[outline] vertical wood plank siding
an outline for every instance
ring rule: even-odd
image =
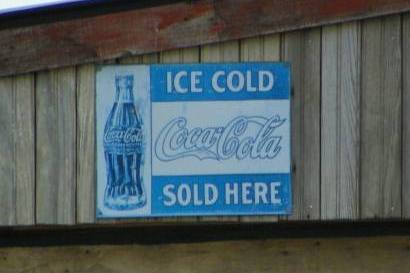
[[[75,195],[76,181],[76,72],[74,67],[60,69],[47,72],[41,72],[37,74],[36,92],[36,207],[37,223],[44,224],[75,224],[76,201]]]
[[[400,16],[390,16],[380,19],[372,19],[364,22],[363,27],[362,77],[361,132],[361,218],[400,217],[401,213],[401,79],[401,21]]]
[[[322,87],[321,118],[321,219],[356,219],[359,215],[359,156],[360,148],[359,144],[360,130],[360,38],[360,23],[355,22],[325,27],[322,31],[322,68],[321,83]]]
[[[34,98],[35,94],[34,85],[34,76],[31,74],[21,76],[4,78],[0,79],[0,216],[0,225],[27,225],[34,224],[35,218],[34,210],[35,208],[35,200],[34,195],[35,191],[34,148],[34,115],[35,111],[34,106]]]
[[[279,220],[405,218],[410,216],[410,14],[403,14],[278,34],[150,54],[114,60],[118,63],[175,63],[261,61],[286,61],[291,63],[293,88],[292,97],[292,158],[293,214]],[[17,76],[0,78],[0,225],[61,224],[96,223],[95,214],[95,64],[90,64]],[[277,221],[279,217],[179,217],[154,221]]]
[[[0,85],[1,98],[0,101],[0,122],[1,126],[0,135],[0,170],[1,174],[0,185],[1,189],[0,194],[0,216],[0,225],[11,225],[15,224],[15,207],[16,203],[15,192],[16,185],[15,172],[15,162],[16,162],[14,150],[14,126],[15,114],[13,105],[14,103],[14,98],[13,81],[12,77],[1,78]]]
[[[283,35],[282,49],[283,60],[290,62],[291,66],[292,80],[292,84],[294,89],[291,106],[292,124],[291,129],[293,177],[292,175],[293,199],[293,213],[288,219],[299,220],[320,219],[320,95],[321,41],[321,28],[308,29],[310,30],[287,33]]]
[[[14,84],[15,100],[14,104],[15,114],[14,142],[15,148],[15,161],[16,191],[16,200],[16,225],[25,225],[34,224],[35,218],[35,100],[34,74],[28,74],[26,75],[18,76],[14,78]]]
[[[402,135],[403,139],[402,143],[403,159],[402,165],[403,169],[403,182],[402,191],[403,217],[408,219],[410,216],[410,14],[403,15],[403,22],[402,24],[403,28],[402,32],[403,36],[403,42],[402,46],[403,54],[403,104],[403,133]]]
[[[77,94],[77,139],[76,143],[77,147],[76,177],[77,185],[76,212],[77,223],[93,223],[95,220],[95,165],[95,69],[93,64],[79,66],[77,69],[77,80],[76,84]]]

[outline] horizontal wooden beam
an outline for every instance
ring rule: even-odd
[[[200,273],[217,272],[245,272],[264,273],[275,272],[280,273],[299,272],[308,273],[331,272],[368,273],[395,272],[407,272],[410,267],[410,236],[391,237],[339,238],[324,238],[275,239],[248,241],[229,241],[194,243],[187,244],[129,245],[70,246],[23,248],[0,248],[0,264],[1,272],[31,272],[54,273],[75,272],[104,273],[115,272],[119,273],[134,272],[196,272]]]
[[[136,244],[146,245],[208,242],[213,241],[256,240],[292,238],[330,238],[353,237],[394,236],[410,236],[410,223],[406,221],[367,221],[363,222],[289,222],[267,223],[226,223],[166,224],[144,223],[143,225],[134,223],[65,226],[59,225],[29,227],[0,227],[0,248],[24,246],[24,247],[73,245]]]
[[[406,0],[261,0],[200,0],[198,1],[176,3],[142,9],[130,10],[84,18],[4,30],[0,31],[0,76],[15,74],[63,66],[92,62],[133,55],[235,39],[325,24],[401,12],[410,10],[410,1]]]

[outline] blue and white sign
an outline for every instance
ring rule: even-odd
[[[289,214],[291,210],[290,135],[290,65],[283,63],[231,63],[223,64],[133,65],[100,66],[96,76],[97,202],[97,214],[99,218],[220,215],[254,215]]]

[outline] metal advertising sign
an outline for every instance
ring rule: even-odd
[[[130,65],[99,66],[96,77],[97,201],[97,217],[101,218],[206,215],[250,215],[289,214],[291,209],[290,138],[290,70],[287,63],[231,63],[225,64]]]

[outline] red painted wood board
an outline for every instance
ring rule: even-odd
[[[191,2],[184,2],[142,9],[138,9],[90,17],[4,30],[0,31],[0,76],[34,71],[63,66],[94,62],[131,55],[199,45],[272,33],[344,21],[402,12],[410,10],[410,0],[265,0],[221,0],[217,1],[200,0]]]

